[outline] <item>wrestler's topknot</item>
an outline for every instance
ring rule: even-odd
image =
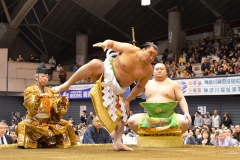
[[[147,42],[140,47],[141,49],[145,48],[146,49],[152,47],[157,51],[158,51],[158,47],[152,42]]]

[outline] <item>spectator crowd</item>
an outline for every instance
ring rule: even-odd
[[[240,125],[234,126],[228,112],[225,112],[223,118],[220,117],[217,110],[215,110],[212,116],[210,112],[207,112],[202,116],[200,112],[196,111],[192,117],[192,123],[189,128],[183,135],[183,143],[186,145],[198,145],[230,146],[238,146],[240,141]],[[106,130],[101,122],[97,116],[95,116],[93,112],[89,112],[89,115],[86,114],[88,113],[84,110],[80,118],[80,123],[76,124],[71,115],[68,120],[74,127],[77,143],[78,144],[85,144],[114,143],[114,130],[111,134]],[[16,113],[14,111],[12,118],[12,125],[7,125],[5,121],[1,119],[0,126],[0,145],[5,144],[12,144],[17,143],[16,129],[18,121]],[[136,144],[137,139],[138,135],[131,130],[126,123],[123,134],[123,142],[126,143]],[[25,116],[21,116],[21,121],[24,120]],[[130,111],[130,115],[129,117],[133,115],[133,111]],[[131,139],[131,142],[128,141]]]
[[[215,37],[211,38],[208,37],[204,39],[199,37],[199,43],[195,45],[194,44],[188,45],[188,43],[183,45],[180,56],[176,53],[174,53],[170,50],[166,49],[164,53],[162,53],[156,57],[154,63],[160,62],[165,64],[167,69],[169,78],[189,77],[200,76],[210,76],[232,74],[240,74],[240,39],[238,34],[229,33],[231,34],[228,37],[224,36],[220,39],[216,39]],[[193,65],[198,65],[200,72],[193,71]]]
[[[240,141],[240,126],[238,125],[234,126],[230,117],[229,116],[228,112],[224,112],[224,117],[221,119],[220,115],[218,114],[218,110],[214,110],[214,114],[212,115],[208,112],[207,112],[202,116],[199,111],[196,111],[194,115],[192,117],[192,123],[189,129],[184,133],[183,134],[183,138],[184,144],[191,145],[201,145],[228,146],[238,146]]]

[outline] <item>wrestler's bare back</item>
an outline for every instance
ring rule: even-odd
[[[162,102],[160,103],[165,102],[174,101],[176,100],[175,91],[176,93],[175,89],[174,89],[177,84],[175,82],[168,78],[164,79],[166,80],[161,81],[157,81],[153,79],[154,80],[149,80],[145,87],[145,92],[146,100],[150,102]]]
[[[151,63],[145,64],[141,64],[139,63],[138,54],[140,54],[140,50],[139,49],[132,53],[124,53],[124,52],[120,54],[115,58],[114,59],[113,63],[116,76],[117,79],[122,87],[127,87],[131,85],[134,81],[137,81],[148,76],[148,78],[150,78],[149,73],[152,73],[152,67]]]

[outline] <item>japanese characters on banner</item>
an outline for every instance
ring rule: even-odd
[[[89,92],[90,92],[91,88],[94,85],[92,84],[81,84],[77,85],[72,85],[67,92],[61,92],[61,95],[63,95],[67,96],[69,100],[76,100],[87,99],[91,99]],[[124,97],[127,97],[129,95],[130,91],[130,87],[127,87],[127,88],[124,94]],[[145,96],[143,92],[142,95],[142,99],[145,99]]]
[[[61,92],[61,95],[64,95],[68,97],[68,99],[72,100],[75,99],[91,99],[89,92],[90,92],[91,88],[94,85],[92,84],[83,84],[79,85],[74,85],[70,86],[69,90],[66,92]]]
[[[236,94],[240,94],[240,77],[221,77],[217,78],[204,78],[194,79],[190,79],[174,80],[177,81],[180,85],[182,90],[185,96],[200,95],[225,95]]]
[[[240,94],[240,77],[236,76],[233,77],[229,77],[209,78],[187,79],[181,79],[175,80],[173,81],[177,81],[180,85],[183,92],[185,96],[206,95],[223,95]],[[61,95],[66,95],[70,100],[77,99],[79,100],[84,99],[91,99],[91,98],[89,93],[93,84],[82,84],[78,85],[72,85],[67,92],[62,92]],[[126,98],[130,92],[129,86],[124,94]],[[145,99],[144,93],[142,93],[142,99]]]

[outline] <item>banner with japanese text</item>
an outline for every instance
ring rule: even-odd
[[[74,100],[74,99],[78,100],[85,99],[91,99],[89,92],[90,92],[91,88],[94,85],[92,84],[81,84],[79,85],[74,85],[70,86],[69,90],[66,92],[61,92],[61,95],[67,96],[69,100]]]
[[[224,77],[208,78],[188,79],[178,79],[173,81],[177,81],[180,85],[183,92],[185,96],[209,95],[229,95],[240,94],[240,77],[236,76],[232,77]],[[71,100],[91,99],[89,93],[93,84],[81,84],[77,85],[72,85],[67,92],[61,93],[61,95],[65,95]],[[130,87],[126,87],[128,88],[124,94],[125,99],[129,94],[130,92]],[[144,95],[144,93],[142,93],[142,99],[146,99]]]
[[[185,96],[202,95],[227,95],[240,94],[240,77],[221,77],[217,78],[208,78],[188,79],[181,79],[175,80],[173,81],[177,81],[180,85],[183,92]]]
[[[69,100],[76,100],[87,99],[91,99],[89,92],[90,92],[91,88],[94,84],[81,84],[77,85],[72,85],[67,92],[61,92],[61,95],[67,96]],[[125,92],[124,95],[125,98],[129,95],[130,91],[130,87],[127,87]],[[144,92],[142,95],[142,99],[145,99]]]

